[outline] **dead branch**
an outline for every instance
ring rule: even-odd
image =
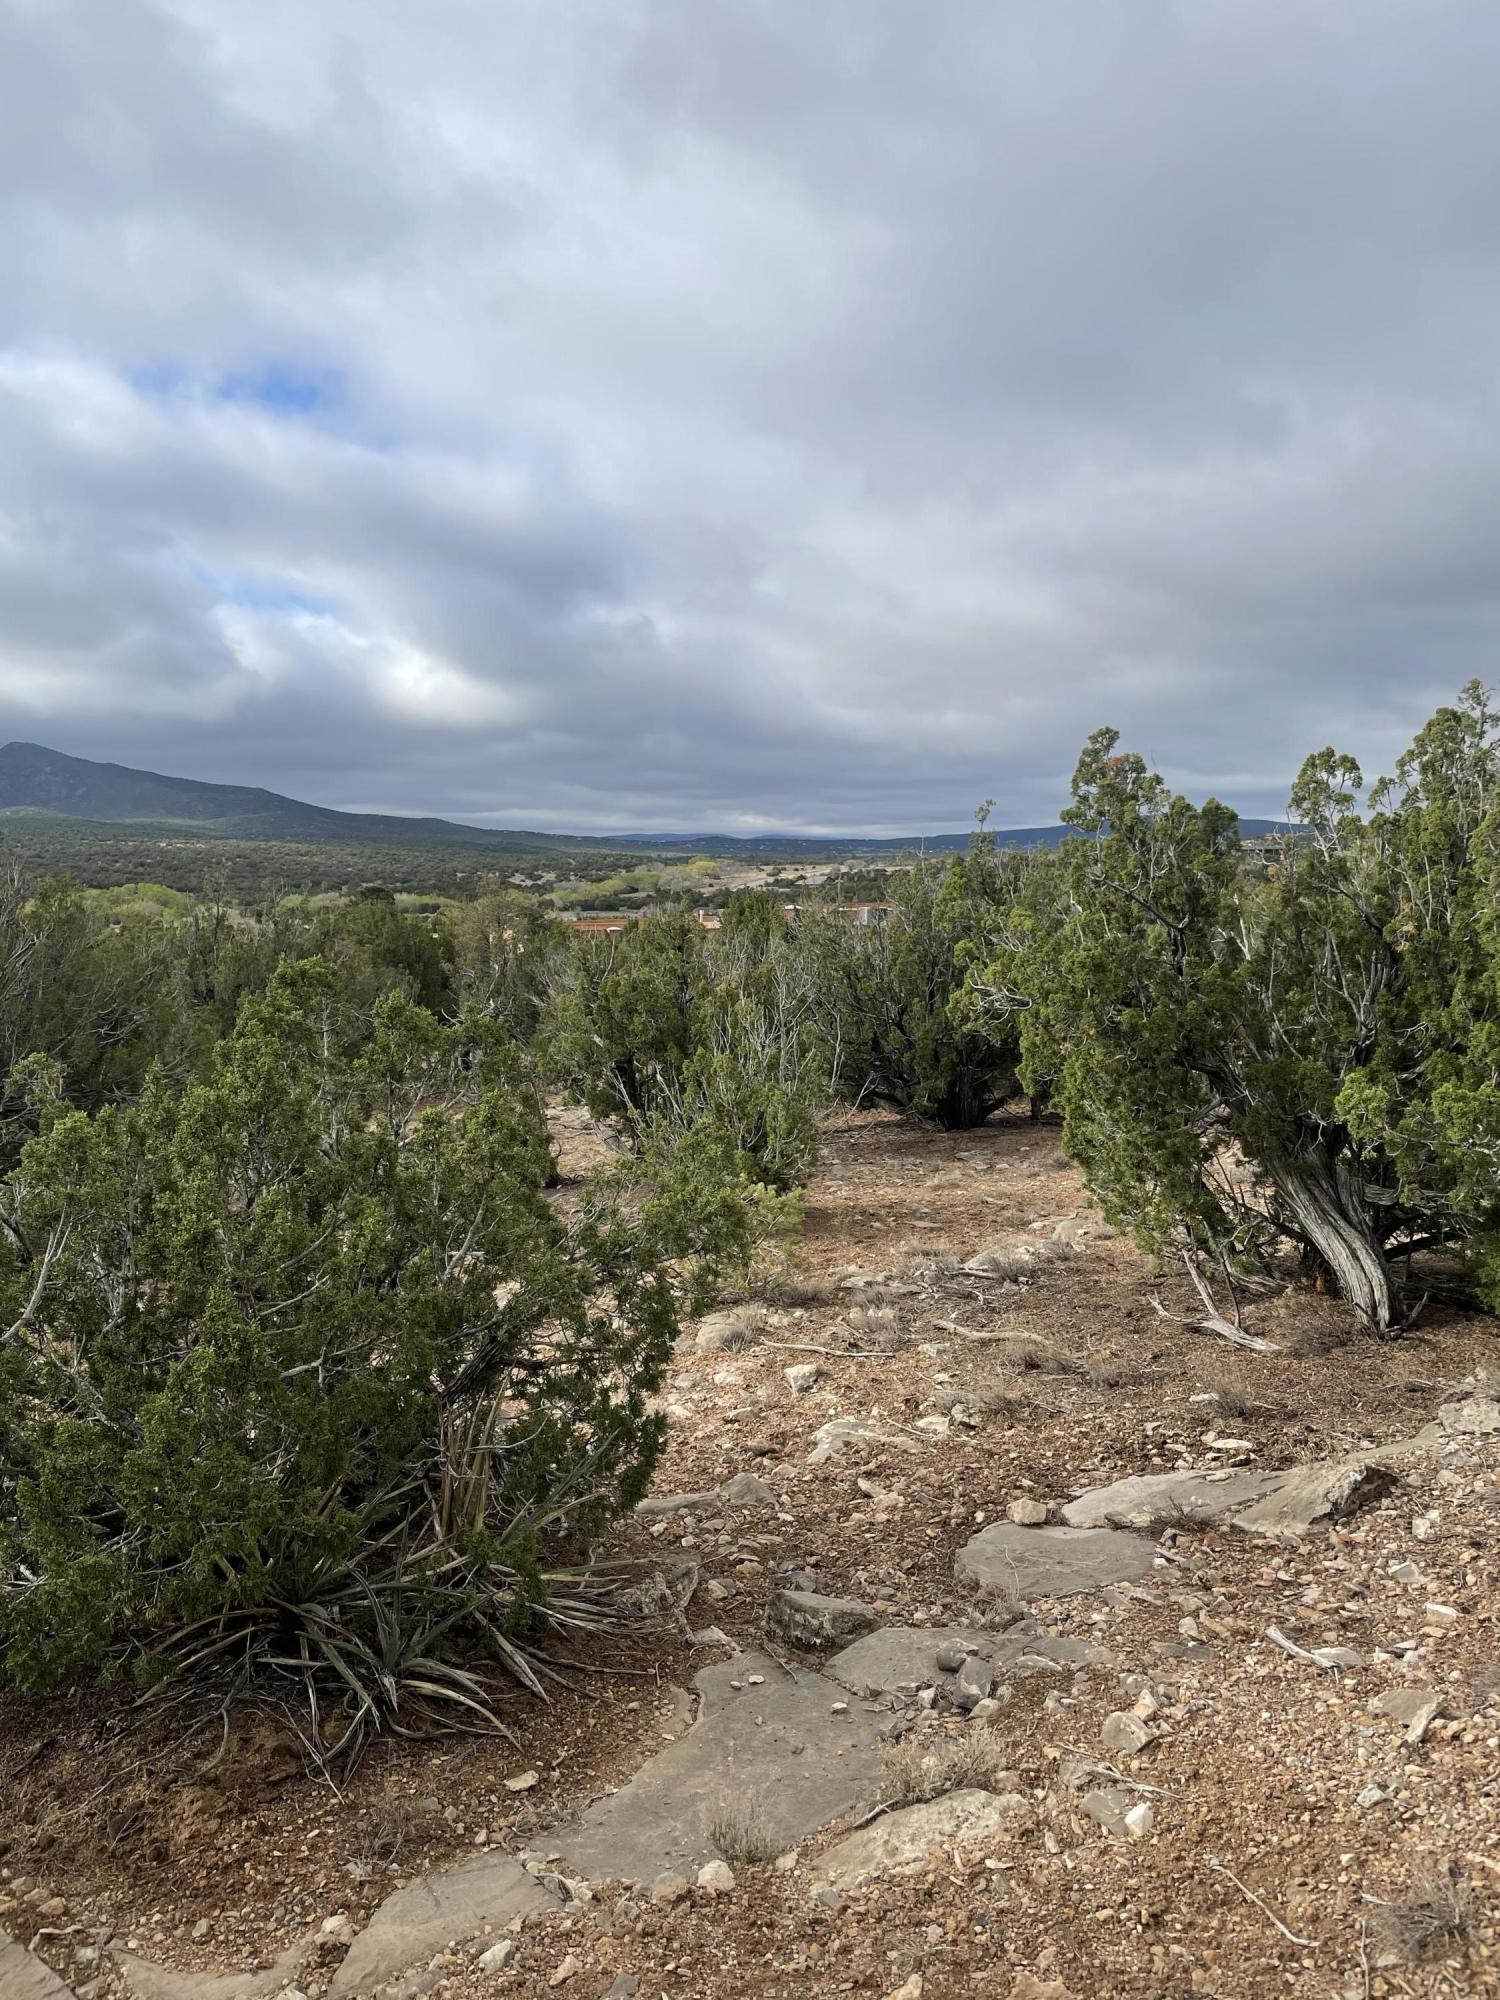
[[[1183,1263],[1207,1311],[1205,1318],[1184,1317],[1168,1312],[1158,1296],[1153,1295],[1152,1303],[1159,1316],[1173,1323],[1222,1338],[1253,1352],[1268,1354],[1280,1351],[1278,1344],[1249,1334],[1237,1323],[1231,1323],[1219,1313],[1211,1293],[1190,1254],[1183,1252]]]

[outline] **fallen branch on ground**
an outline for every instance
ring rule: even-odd
[[[1295,1946],[1305,1949],[1317,1949],[1317,1941],[1297,1936],[1279,1919],[1260,1895],[1251,1889],[1230,1869],[1214,1857],[1209,1857],[1210,1871],[1223,1875],[1233,1883],[1247,1899],[1262,1910],[1280,1934]]]

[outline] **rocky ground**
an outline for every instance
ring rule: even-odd
[[[1431,1308],[1399,1343],[1363,1340],[1335,1302],[1295,1290],[1244,1302],[1244,1326],[1276,1351],[1250,1352],[1160,1316],[1201,1311],[1192,1289],[1101,1229],[1051,1129],[1016,1120],[946,1137],[871,1115],[829,1132],[796,1274],[685,1336],[668,1392],[674,1437],[652,1501],[619,1533],[619,1552],[651,1558],[664,1619],[579,1660],[554,1701],[513,1705],[515,1744],[480,1738],[380,1745],[340,1795],[309,1780],[275,1718],[246,1714],[208,1732],[171,1711],[128,1720],[123,1700],[0,1707],[0,2000],[76,1992],[107,2000],[249,2000],[256,1995],[580,1996],[1002,1995],[1018,2000],[1500,1993],[1500,1346],[1492,1320]]]

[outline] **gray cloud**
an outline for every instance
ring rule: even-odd
[[[1434,703],[1491,666],[1500,611],[1500,220],[1492,10],[1458,0],[1416,10],[1217,0],[1189,9],[837,0],[799,9],[770,0],[321,0],[0,1],[0,732],[175,771],[263,782],[334,804],[575,827],[957,827],[989,795],[1003,824],[1053,817],[1082,735],[1108,720],[1187,788],[1275,812],[1302,752],[1331,739],[1382,768]]]

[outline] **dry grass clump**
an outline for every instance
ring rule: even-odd
[[[1089,1362],[1083,1372],[1091,1385],[1105,1389],[1115,1389],[1124,1386],[1133,1380],[1133,1372],[1124,1361],[1101,1356]]]
[[[976,1413],[994,1413],[1003,1412],[1018,1415],[1031,1411],[1036,1405],[1019,1379],[1002,1378],[993,1382],[969,1386],[943,1385],[935,1391],[931,1399],[933,1407],[944,1415],[961,1408]]]
[[[1080,1374],[1086,1372],[1088,1364],[1051,1343],[1031,1337],[1020,1337],[1006,1343],[1005,1358],[1008,1364],[1021,1371],[1055,1374]]]
[[[865,1351],[889,1354],[899,1352],[906,1344],[906,1335],[901,1316],[897,1309],[889,1306],[863,1305],[849,1309],[844,1323]]]
[[[1379,1927],[1389,1948],[1409,1961],[1419,1963],[1431,1960],[1470,1943],[1475,1929],[1475,1899],[1471,1881],[1452,1863],[1435,1863],[1414,1878],[1403,1893],[1392,1897],[1380,1914]]]
[[[729,1353],[742,1351],[759,1343],[766,1331],[767,1313],[762,1305],[746,1304],[732,1309],[716,1317],[715,1325],[719,1335],[719,1345]]]
[[[754,1805],[728,1808],[710,1824],[709,1839],[719,1856],[733,1869],[762,1865],[774,1860],[782,1848]]]
[[[1202,1384],[1203,1390],[1214,1398],[1217,1414],[1230,1419],[1248,1419],[1268,1413],[1266,1405],[1254,1399],[1234,1384],[1221,1378],[1210,1378]]]
[[[824,1274],[793,1271],[779,1271],[768,1274],[755,1285],[760,1297],[767,1305],[783,1309],[837,1304],[842,1295],[838,1281]]]
[[[920,1804],[956,1791],[972,1789],[995,1791],[1014,1789],[1016,1776],[1006,1757],[1004,1744],[994,1731],[979,1725],[970,1725],[961,1732],[935,1740],[929,1735],[910,1735],[882,1747],[882,1797],[898,1806]]]

